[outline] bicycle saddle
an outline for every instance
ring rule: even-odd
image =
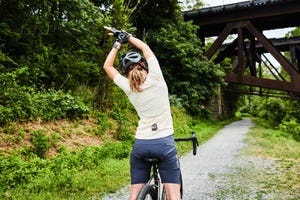
[[[144,162],[156,164],[157,164],[161,161],[157,158],[152,158],[146,157],[148,158],[144,158]]]

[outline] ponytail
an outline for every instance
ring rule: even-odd
[[[130,85],[131,90],[135,92],[141,92],[143,91],[141,87],[141,86],[144,82],[146,78],[145,73],[143,71],[144,68],[142,66],[138,65],[136,65],[128,74],[128,78]]]

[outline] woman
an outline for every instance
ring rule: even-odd
[[[148,45],[137,38],[125,32],[114,32],[117,29],[106,28],[114,33],[116,40],[112,48],[107,57],[103,67],[108,75],[126,94],[136,110],[139,117],[139,121],[135,136],[135,140],[130,157],[131,187],[129,200],[136,200],[138,193],[148,180],[150,174],[151,164],[143,162],[145,157],[157,157],[160,161],[159,168],[161,176],[166,192],[168,200],[180,200],[180,170],[177,155],[177,150],[175,145],[173,133],[173,124],[168,96],[168,89],[161,70],[158,60]],[[121,75],[116,68],[113,67],[114,61],[122,44],[128,42],[142,52],[143,56],[137,52],[128,52],[120,57],[120,62],[121,68],[125,76]]]

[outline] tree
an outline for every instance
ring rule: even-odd
[[[3,53],[12,58],[18,65],[18,67],[27,66],[31,72],[27,77],[23,77],[24,81],[23,84],[34,85],[38,88],[42,86],[47,88],[51,87],[72,89],[76,88],[79,84],[92,82],[98,77],[99,71],[98,65],[99,61],[99,56],[103,55],[102,49],[98,47],[101,36],[98,29],[103,26],[103,22],[104,18],[99,11],[100,10],[87,0],[76,0],[72,1],[68,0],[53,0],[49,1],[43,0],[13,0],[11,1],[0,1],[1,23],[1,27],[6,27],[0,33]]]
[[[10,119],[16,120],[30,118],[34,119],[36,116],[33,111],[36,107],[32,104],[33,98],[41,93],[46,96],[49,101],[55,101],[56,95],[56,90],[60,90],[59,94],[70,99],[78,99],[71,96],[78,87],[82,85],[86,85],[92,87],[97,87],[102,84],[100,66],[103,61],[106,51],[101,46],[104,40],[106,34],[102,27],[111,19],[105,18],[98,8],[94,4],[87,0],[52,0],[48,1],[44,0],[12,0],[10,1],[0,1],[0,40],[1,44],[0,55],[1,82],[0,105],[0,114],[5,120]],[[67,99],[64,103],[68,102],[71,104],[64,107],[73,106]],[[46,95],[47,91],[54,91]],[[65,115],[62,111],[60,116]],[[69,90],[73,90],[71,95]]]

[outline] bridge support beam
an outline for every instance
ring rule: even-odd
[[[237,66],[233,67],[232,71],[227,73],[224,79],[228,82],[236,83],[253,86],[267,88],[284,91],[291,93],[300,94],[299,52],[298,50],[299,46],[291,47],[291,63],[288,61],[272,43],[272,42],[265,37],[249,20],[236,22],[227,24],[218,37],[208,50],[205,52],[205,56],[210,60],[220,48],[230,34],[237,34],[237,39],[230,44],[216,57],[215,62],[221,62],[226,57],[234,51],[238,61]],[[259,62],[262,53],[256,50],[257,44],[258,42],[265,50],[265,52],[269,52],[278,62],[291,78],[289,82],[284,79],[280,80],[276,77],[276,80],[264,78],[260,77],[260,74],[257,74],[256,63]],[[244,70],[249,66],[249,73]],[[272,70],[271,73],[276,76]],[[283,77],[279,74],[280,77]]]

